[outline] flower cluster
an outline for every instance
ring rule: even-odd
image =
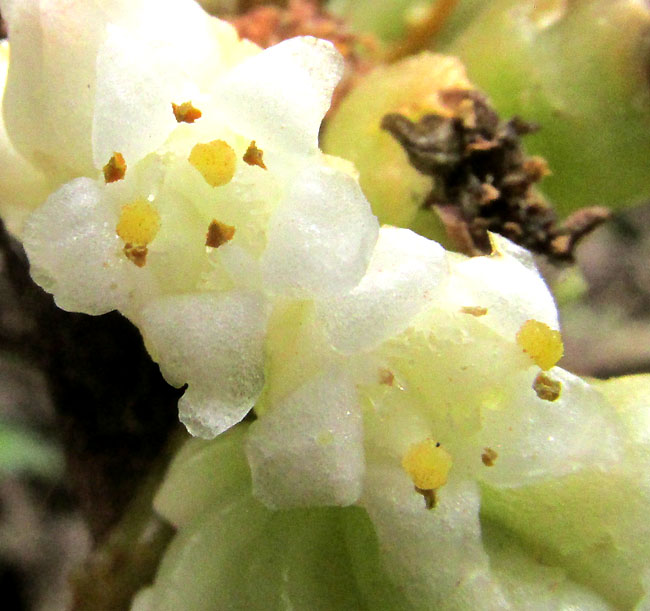
[[[181,418],[194,435],[212,437],[240,421],[253,405],[263,386],[263,344],[267,317],[275,300],[331,298],[356,286],[364,272],[379,228],[348,164],[323,155],[318,148],[318,129],[342,70],[342,60],[330,43],[307,37],[290,40],[264,52],[239,38],[229,25],[208,16],[191,2],[165,3],[143,2],[126,11],[119,2],[101,11],[93,2],[74,2],[66,15],[59,5],[40,9],[36,3],[8,5],[12,57],[5,96],[6,129],[19,151],[54,182],[76,176],[53,193],[25,224],[23,236],[34,279],[53,295],[62,309],[97,315],[117,308],[141,329],[151,353],[171,384],[190,384],[180,404]],[[39,31],[46,47],[35,57],[24,49]],[[27,90],[44,94],[31,105],[13,102]],[[70,50],[64,44],[78,36],[84,35],[84,46]],[[40,62],[39,70],[30,70],[29,62]],[[38,75],[47,87],[31,81]]]
[[[209,439],[236,425],[254,405],[257,419],[214,442],[198,441],[179,457],[159,495],[157,509],[181,530],[152,589],[138,599],[137,608],[360,608],[450,609],[605,608],[637,601],[643,593],[642,575],[650,568],[650,545],[644,516],[649,506],[647,423],[631,434],[640,414],[640,400],[618,413],[598,389],[555,366],[563,352],[554,302],[527,252],[497,237],[492,255],[466,259],[408,230],[378,225],[348,163],[319,152],[318,130],[343,66],[331,43],[307,37],[289,40],[264,51],[238,38],[230,26],[206,15],[190,0],[41,3],[4,1],[0,6],[9,23],[11,58],[4,97],[5,130],[2,155],[29,169],[39,191],[26,198],[21,210],[36,208],[22,227],[17,219],[12,229],[22,235],[35,279],[64,309],[96,315],[118,309],[140,328],[149,351],[170,384],[188,386],[179,404],[180,417],[192,435]],[[610,486],[631,503],[610,505],[627,518],[605,529],[604,516],[597,512],[575,527],[594,489]],[[339,583],[334,589],[303,568],[302,544],[319,558],[331,558]],[[515,541],[536,550],[553,571],[526,556]],[[40,206],[39,194],[55,189]],[[618,578],[619,565],[633,577]],[[237,558],[250,568],[240,572]]]

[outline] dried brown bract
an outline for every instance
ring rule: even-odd
[[[482,94],[474,90],[450,89],[439,94],[450,115],[426,114],[417,123],[399,114],[387,114],[381,125],[398,140],[408,155],[411,164],[419,171],[434,178],[434,185],[425,205],[438,213],[446,227],[448,233],[462,251],[470,255],[488,254],[491,250],[487,231],[498,233],[536,253],[545,255],[553,262],[572,261],[575,247],[578,240],[609,217],[609,211],[601,207],[584,208],[561,223],[556,214],[534,187],[550,171],[542,158],[526,156],[520,139],[538,128],[518,118],[503,122]]]

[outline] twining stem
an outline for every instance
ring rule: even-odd
[[[386,57],[386,61],[393,62],[418,52],[428,47],[431,41],[440,31],[458,4],[458,0],[438,0],[434,5],[429,8],[426,16],[416,24],[409,28],[408,33],[405,38],[388,50]]]

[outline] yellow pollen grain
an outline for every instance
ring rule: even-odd
[[[427,439],[410,447],[402,459],[402,466],[412,479],[416,488],[423,490],[435,490],[446,484],[453,461],[450,454],[438,444],[431,439]]]
[[[235,152],[224,140],[217,140],[207,143],[199,143],[194,146],[190,154],[189,159],[190,164],[196,168],[204,178],[207,183],[213,187],[225,185],[231,181],[235,173],[237,160]]]
[[[563,355],[563,344],[560,332],[552,329],[544,323],[532,319],[526,321],[519,330],[516,336],[517,344],[528,354],[535,364],[543,370],[547,370],[554,366],[560,359]]]
[[[139,199],[123,206],[116,229],[117,235],[127,244],[141,246],[145,246],[152,242],[156,236],[160,228],[160,216],[158,212],[151,203],[143,199]]]

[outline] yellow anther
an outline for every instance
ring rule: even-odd
[[[195,145],[192,150],[189,157],[189,161],[202,175],[208,184],[214,187],[225,185],[232,180],[236,169],[236,155],[234,150],[223,140],[216,140],[208,143],[200,143]]]
[[[528,354],[535,364],[543,370],[547,370],[554,366],[559,361],[563,354],[563,343],[559,331],[554,330],[544,323],[534,320],[527,320],[521,327],[516,336],[517,344]]]
[[[154,205],[143,199],[139,199],[131,203],[127,204],[122,207],[121,214],[116,229],[117,235],[127,244],[139,246],[145,246],[152,242],[158,233],[160,226],[160,216]]]
[[[423,490],[436,490],[447,482],[449,472],[453,463],[451,455],[437,443],[430,439],[427,439],[410,447],[402,460],[402,466],[412,479],[416,488]]]

